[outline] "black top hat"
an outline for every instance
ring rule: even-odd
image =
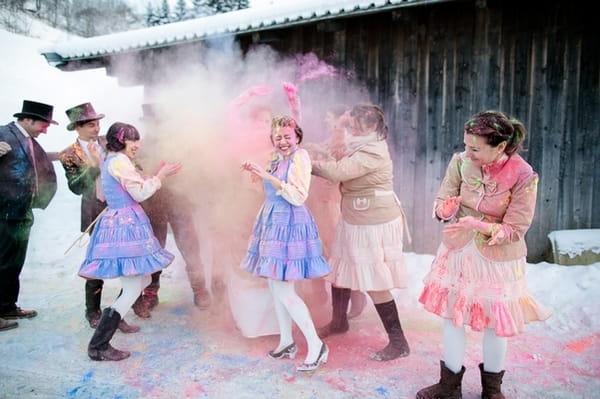
[[[22,111],[13,115],[14,117],[21,118],[29,118],[38,120],[42,120],[52,124],[58,125],[58,123],[52,119],[53,110],[53,106],[37,102],[27,100],[23,100]]]
[[[76,123],[81,122],[87,122],[101,119],[106,116],[103,114],[96,114],[96,113],[91,103],[84,103],[66,110],[66,113],[69,118],[70,122],[67,126],[67,130],[74,130]]]

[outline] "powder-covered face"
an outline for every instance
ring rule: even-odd
[[[80,126],[76,124],[75,128],[78,133],[79,138],[84,141],[88,141],[92,140],[93,141],[97,140],[100,129],[100,123],[98,119],[93,121],[89,121]]]
[[[475,165],[479,167],[490,164],[499,159],[503,154],[506,146],[506,142],[500,143],[496,148],[489,145],[484,137],[465,133],[464,138],[465,151],[467,156]]]
[[[26,118],[19,122],[25,130],[32,138],[36,138],[42,133],[47,133],[47,129],[49,125],[49,123],[45,121],[37,120]]]
[[[293,127],[288,126],[282,127],[274,131],[272,135],[272,141],[275,149],[284,157],[288,157],[297,149],[298,141],[298,137]]]
[[[125,148],[121,151],[131,159],[135,159],[136,154],[140,146],[140,141],[138,140],[125,140]]]

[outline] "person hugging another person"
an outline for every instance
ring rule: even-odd
[[[339,182],[329,180],[315,175],[311,183],[307,205],[315,218],[323,244],[323,250],[325,257],[329,259],[337,225],[340,217],[340,206],[341,196]],[[347,147],[347,135],[345,123],[349,116],[350,108],[344,104],[334,104],[326,109],[324,118],[327,134],[327,139],[320,143],[310,143],[305,145],[311,156],[312,160],[334,159],[339,160],[346,155]],[[359,316],[363,311],[367,303],[366,295],[362,292],[357,290],[352,290],[350,294],[350,304],[347,317],[351,319]],[[323,301],[323,295],[328,296],[327,289],[328,284],[323,278],[320,285],[314,284],[310,293],[314,293],[309,304],[310,309],[316,308],[320,304],[327,305],[327,300]],[[327,308],[327,319],[330,313],[330,304]]]
[[[525,234],[531,225],[536,203],[538,176],[531,167],[518,153],[526,131],[522,123],[498,111],[491,110],[478,113],[465,123],[463,132],[465,151],[453,155],[434,203],[433,217],[443,222],[449,222],[443,230],[443,238],[428,274],[424,280],[424,288],[419,299],[427,311],[438,315],[444,319],[443,338],[444,361],[440,361],[440,379],[438,383],[420,390],[416,395],[417,399],[462,398],[462,379],[465,372],[463,364],[466,337],[465,326],[470,326],[473,331],[483,331],[483,363],[479,364],[483,399],[504,399],[501,389],[508,338],[521,333],[526,322],[548,319],[550,313],[535,302],[527,291]]]
[[[393,190],[393,164],[386,141],[387,129],[383,112],[378,106],[371,104],[358,104],[352,108],[346,122],[350,135],[344,156],[339,159],[314,160],[312,164],[313,174],[341,184],[341,217],[338,223],[329,260],[333,272],[325,278],[331,282],[333,314],[331,322],[319,330],[319,336],[323,338],[333,334],[345,333],[349,328],[347,310],[352,290],[367,292],[373,302],[389,338],[388,346],[370,355],[373,360],[386,361],[408,356],[410,349],[401,326],[396,305],[391,290],[406,287],[406,275],[403,251],[403,241],[406,225],[406,219],[400,203]]]
[[[307,199],[311,177],[311,162],[307,151],[298,147],[302,140],[303,131],[293,118],[286,116],[273,117],[271,128],[271,141],[275,150],[267,170],[253,162],[244,162],[241,167],[263,180],[266,198],[258,215],[251,235],[247,253],[240,266],[255,276],[267,278],[273,297],[280,333],[278,347],[267,354],[272,358],[279,359],[287,357],[293,360],[298,350],[292,335],[292,320],[297,324],[307,342],[308,350],[304,363],[297,367],[297,371],[313,371],[328,360],[329,348],[318,336],[308,308],[295,291],[294,281],[317,278],[327,275],[331,269],[322,254],[322,245],[313,217],[304,203]]]
[[[129,352],[116,349],[111,346],[110,342],[120,322],[142,291],[151,281],[151,274],[168,266],[174,260],[174,255],[161,247],[153,232],[150,222],[139,203],[154,194],[160,187],[163,179],[177,173],[181,168],[181,164],[161,162],[155,175],[150,177],[144,177],[139,174],[133,162],[139,147],[140,136],[138,130],[130,124],[117,122],[110,126],[106,136],[108,154],[101,167],[102,188],[108,205],[107,211],[100,217],[91,236],[85,259],[80,268],[79,275],[84,278],[101,279],[120,278],[122,290],[112,305],[104,310],[88,346],[88,356],[93,360],[122,360],[130,356]]]

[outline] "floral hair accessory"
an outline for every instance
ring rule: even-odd
[[[124,144],[125,127],[121,127],[117,135],[118,142]]]

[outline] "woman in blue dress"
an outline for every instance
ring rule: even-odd
[[[295,291],[294,281],[322,277],[330,273],[330,267],[322,255],[322,246],[314,219],[304,203],[308,195],[311,177],[311,162],[308,153],[298,147],[303,137],[303,131],[293,118],[285,116],[274,117],[271,126],[271,141],[275,150],[267,171],[252,161],[243,163],[242,168],[263,180],[266,199],[256,219],[246,256],[242,262],[242,268],[256,276],[267,278],[274,299],[275,311],[280,331],[280,341],[276,349],[268,352],[269,357],[279,359],[287,357],[293,360],[298,350],[292,335],[292,320],[296,323],[307,342],[308,350],[304,363],[297,367],[297,371],[311,371],[327,361],[329,350],[318,336],[308,308]]]
[[[124,123],[116,122],[109,129],[106,137],[108,154],[101,168],[101,182],[108,206],[106,210],[101,216],[91,236],[85,259],[81,266],[78,274],[83,278],[102,279],[120,278],[122,291],[110,307],[104,309],[100,321],[88,346],[88,356],[94,360],[122,360],[130,356],[130,352],[116,349],[111,346],[110,342],[120,322],[142,291],[150,282],[152,273],[167,267],[175,256],[162,248],[154,235],[148,218],[139,204],[157,191],[161,186],[161,181],[166,177],[176,173],[182,168],[180,164],[162,162],[154,176],[144,178],[136,169],[133,160],[139,147],[140,134],[135,127]]]

